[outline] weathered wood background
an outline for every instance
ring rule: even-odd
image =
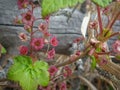
[[[13,19],[23,11],[20,12],[17,7],[17,0],[0,0],[0,43],[8,50],[8,54],[13,55],[19,54],[18,53],[18,46],[25,43],[22,43],[18,37],[18,36],[20,32],[24,32],[26,33],[23,27],[23,25],[17,25],[13,24]],[[72,14],[72,16],[67,24],[67,21],[66,23],[67,17],[63,15],[55,16],[51,16],[50,19],[50,23],[49,28],[50,32],[56,36],[57,36],[58,40],[59,40],[59,44],[56,48],[57,53],[65,54],[69,55],[71,52],[70,50],[72,42],[76,37],[80,37],[81,36],[81,32],[80,29],[83,18],[85,14],[77,10]],[[113,29],[115,30],[113,31],[119,31],[120,29],[120,21],[117,21],[114,25]],[[41,17],[40,14],[41,9],[40,8],[36,8],[35,12],[34,10],[34,15],[37,17]],[[37,25],[41,22],[45,22],[42,20],[40,21],[35,23],[34,29],[35,28],[37,28]],[[110,39],[109,44],[112,44],[115,39],[116,38],[111,38],[111,41]],[[77,87],[76,84],[77,85],[79,81],[75,84],[75,88]],[[1,57],[0,59],[0,65],[1,63]],[[39,35],[41,34],[36,34]],[[112,70],[111,67],[110,69]],[[75,83],[77,82],[72,82]],[[78,78],[77,80],[79,80]],[[116,72],[116,69],[115,70]]]
[[[19,45],[21,45],[21,41],[19,40],[18,35],[21,32],[25,32],[23,28],[23,25],[15,25],[13,24],[13,20],[15,17],[15,16],[19,15],[22,11],[20,12],[17,7],[17,0],[0,0],[0,43],[8,49],[8,53],[13,54],[17,54],[16,50]],[[55,16],[51,16],[50,18],[50,22],[49,29],[51,33],[58,37],[59,42],[59,46],[55,48],[58,53],[66,54],[69,54],[70,52],[69,50],[71,42],[77,37],[79,37],[81,35],[80,28],[82,22],[83,16],[84,18],[84,13],[80,12],[77,9],[73,14],[68,23],[66,22],[67,18],[67,17],[63,15]],[[116,31],[120,30],[120,21],[117,21],[113,27],[115,31]],[[35,9],[34,13],[36,17],[41,17],[40,14],[41,9],[40,8],[36,8],[36,11]],[[37,27],[37,25],[41,22],[45,22],[42,20],[38,22],[36,22],[35,27],[36,29]],[[111,44],[114,39],[114,38],[110,41]]]

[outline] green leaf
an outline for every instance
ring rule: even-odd
[[[94,70],[96,67],[96,60],[94,56],[90,56],[90,57],[92,60],[91,64],[91,68]]]
[[[5,48],[2,46],[1,53],[4,54],[7,52]]]
[[[49,75],[48,68],[49,68],[47,63],[43,61],[38,61],[34,63],[34,68],[35,66],[34,71],[36,71],[36,75],[38,76],[36,76],[39,84],[43,86],[47,86],[49,82]]]
[[[42,86],[47,86],[49,82],[49,72],[47,71],[42,70],[38,69],[34,70],[37,71],[36,73],[37,83]],[[39,71],[40,72],[38,72],[38,71]]]
[[[112,33],[112,31],[108,29],[103,29],[103,37],[109,37]]]
[[[101,48],[98,47],[98,49],[97,47],[95,51],[98,52],[96,53],[101,52]]]
[[[84,0],[43,0],[42,3],[42,16],[45,17],[50,14],[57,11],[62,8],[64,8],[70,6],[75,6],[73,5],[77,4],[77,2],[83,3]]]
[[[36,61],[34,64],[35,67],[40,69],[47,70],[49,68],[47,63],[43,61]]]
[[[14,58],[14,60],[15,63],[18,63],[26,65],[31,65],[32,63],[32,59],[28,56],[22,56],[20,55]]]
[[[23,90],[37,90],[37,86],[39,85],[43,86],[47,86],[49,82],[49,78],[48,65],[46,62],[42,61],[38,61],[33,64],[32,61],[32,59],[28,56],[18,56],[14,58],[14,63],[9,69],[7,74],[7,78],[10,80],[12,80],[18,82],[19,82],[19,83]]]
[[[97,4],[102,7],[105,7],[109,5],[112,1],[113,0],[91,0],[96,4]]]
[[[19,83],[23,90],[37,90],[38,83],[35,82],[37,81],[33,78],[32,77],[30,71],[31,70],[27,71],[21,72],[22,73],[20,78],[19,76]]]

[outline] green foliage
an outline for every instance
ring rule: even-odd
[[[70,6],[75,6],[73,5],[77,4],[77,2],[78,2],[82,3],[84,0],[43,0],[42,5],[42,16],[45,17],[50,14],[57,11],[58,10],[62,8],[64,8]]]
[[[95,51],[98,52],[96,53],[101,52],[101,48],[98,47],[98,49],[97,47]]]
[[[103,37],[109,37],[112,33],[112,31],[107,29],[104,29],[103,32]]]
[[[108,86],[108,90],[114,90],[112,86]]]
[[[7,52],[5,48],[2,46],[1,53],[4,54]]]
[[[98,40],[103,42],[109,39],[112,34],[112,31],[108,29],[103,29],[103,33],[102,31],[101,35],[98,36]]]
[[[50,14],[57,11],[62,8],[64,8],[70,6],[70,7],[75,5],[76,3],[77,5],[77,2],[83,3],[85,0],[58,0],[60,1],[56,0],[43,0],[42,3],[42,16],[45,17]],[[113,0],[93,0],[91,1],[98,5],[102,7],[105,7],[109,5],[112,1]]]
[[[23,90],[37,90],[37,86],[39,85],[43,86],[47,86],[49,82],[49,78],[48,65],[46,62],[42,61],[38,61],[33,64],[32,61],[32,59],[28,56],[18,56],[14,58],[14,63],[10,68],[7,74],[7,78],[10,80],[12,80],[18,82],[19,82],[19,83]]]
[[[91,64],[91,68],[94,70],[96,67],[96,60],[94,56],[90,56],[91,60],[92,60]]]
[[[92,0],[94,3],[102,7],[105,7],[109,5],[112,1],[113,0]]]
[[[119,41],[120,39],[120,35],[116,38],[118,38]]]
[[[115,54],[115,58],[118,60],[120,60],[120,55],[118,53],[116,56]]]

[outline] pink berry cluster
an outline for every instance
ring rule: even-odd
[[[37,5],[36,5],[31,1],[33,0],[18,0],[17,5],[18,3],[18,7],[21,11],[21,9],[25,9],[24,11],[26,12],[21,13],[21,15],[16,17],[14,21],[15,24],[23,24],[24,26],[25,32],[21,32],[18,37],[20,38],[20,39],[23,43],[25,42],[29,42],[29,43],[28,47],[27,45],[23,45],[19,46],[19,49],[20,55],[28,55],[32,57],[34,61],[35,57],[36,59],[35,54],[37,57],[37,54],[36,53],[43,49],[46,46],[50,47],[50,49],[46,50],[47,59],[50,60],[54,58],[56,52],[55,51],[55,47],[58,46],[58,41],[56,37],[57,36],[52,35],[49,31],[48,29],[49,25],[49,17],[47,17],[43,20],[46,22],[40,23],[39,24],[37,28],[34,28],[34,24],[37,20],[41,20],[42,19],[41,17],[37,18],[35,16],[33,11],[35,11],[33,10],[39,6]],[[58,76],[61,76],[65,78],[71,75],[72,74],[72,70],[67,66],[64,67],[63,70],[64,68],[63,72],[60,73],[60,75],[57,75],[58,69],[55,65],[51,65],[48,70],[48,71],[50,74],[50,78],[53,83],[55,83],[55,79],[58,78],[60,77]],[[65,90],[67,89],[66,82],[61,82],[59,85],[59,89],[61,90]],[[43,87],[39,86],[38,89],[39,90],[51,90],[52,88],[52,87],[48,85],[47,87]],[[39,32],[41,36],[38,37],[37,35]],[[59,84],[54,84],[56,85],[52,85],[55,87]]]
[[[36,54],[36,51],[39,51],[45,47],[43,46],[52,46],[52,49],[49,50],[45,50],[48,52],[46,52],[47,54],[47,58],[50,59],[54,58],[55,52],[54,46],[55,48],[58,44],[58,42],[57,38],[48,31],[49,21],[49,17],[45,18],[45,22],[44,23],[40,23],[37,29],[32,27],[34,26],[34,23],[38,20],[43,18],[36,18],[33,12],[36,7],[38,7],[38,5],[36,5],[31,1],[33,0],[18,0],[17,5],[18,3],[18,7],[21,11],[21,9],[25,9],[25,13],[24,11],[20,16],[20,17],[17,16],[14,21],[16,25],[17,24],[22,24],[24,25],[24,29],[28,32],[27,34],[23,32],[22,31],[19,35],[19,39],[20,37],[21,41],[26,42],[28,41],[29,42],[29,46],[21,45],[19,48],[20,54],[23,55],[30,55],[30,54],[34,55],[34,51]],[[40,37],[36,37],[36,34],[34,33],[42,33],[42,36]]]
[[[67,90],[67,85],[65,81],[64,82],[59,83],[59,87],[58,84],[55,83],[55,81],[60,79],[63,78],[64,79],[72,75],[72,69],[69,66],[65,66],[63,67],[63,71],[60,73],[58,72],[58,68],[56,66],[53,65],[51,66],[50,67],[48,71],[49,71],[50,74],[50,78],[52,83],[54,83],[53,87],[57,87],[58,86],[59,90]],[[39,90],[52,90],[52,89],[50,89],[50,86],[46,87],[44,89],[43,88]],[[59,74],[58,73],[59,73]],[[49,87],[49,88],[48,88]]]
[[[114,52],[120,54],[120,40],[116,40],[113,44],[112,47]]]

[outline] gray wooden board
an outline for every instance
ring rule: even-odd
[[[9,52],[9,53],[13,53],[14,55],[16,52],[14,53],[14,52],[17,48],[19,46],[22,44],[26,44],[27,43],[22,43],[18,37],[19,33],[24,32],[26,33],[23,28],[23,27],[8,26],[0,26],[0,32],[1,30],[0,35],[0,43],[4,45],[2,46],[4,46],[9,49],[10,49]],[[53,35],[57,37],[59,41],[59,45],[56,47],[56,51],[59,53],[66,54],[70,54],[69,50],[70,46],[70,45],[74,39],[80,36],[80,34],[68,33],[53,33]],[[34,35],[41,36],[41,34],[40,34],[36,34]]]
[[[23,25],[14,25],[13,23],[13,19],[18,15],[23,12],[24,12],[24,10],[20,11],[17,7],[17,0],[0,0],[0,43],[2,43],[6,47],[10,49],[9,53],[13,53],[12,49],[13,50],[15,46],[17,50],[17,47],[22,44],[18,37],[18,34],[21,32],[25,32],[24,28],[23,30]],[[83,20],[84,14],[76,10],[73,14],[68,23],[66,22],[67,18],[67,17],[63,15],[55,16],[51,16],[50,18],[49,31],[53,34],[58,37],[59,43],[58,47],[56,47],[56,51],[59,53],[65,54],[69,54],[70,53],[69,50],[70,46],[69,44],[77,37],[81,36],[80,28],[82,20]],[[34,12],[34,15],[37,17],[41,17],[41,10],[40,8],[36,8]],[[117,21],[114,26],[114,31],[116,31],[120,30],[120,21]],[[44,20],[40,20],[36,22],[35,21],[34,28],[36,29],[38,25],[42,22],[44,22]],[[115,38],[113,38],[108,42],[111,43],[116,39]],[[69,11],[72,9],[66,9]],[[37,34],[38,36],[42,34]]]

